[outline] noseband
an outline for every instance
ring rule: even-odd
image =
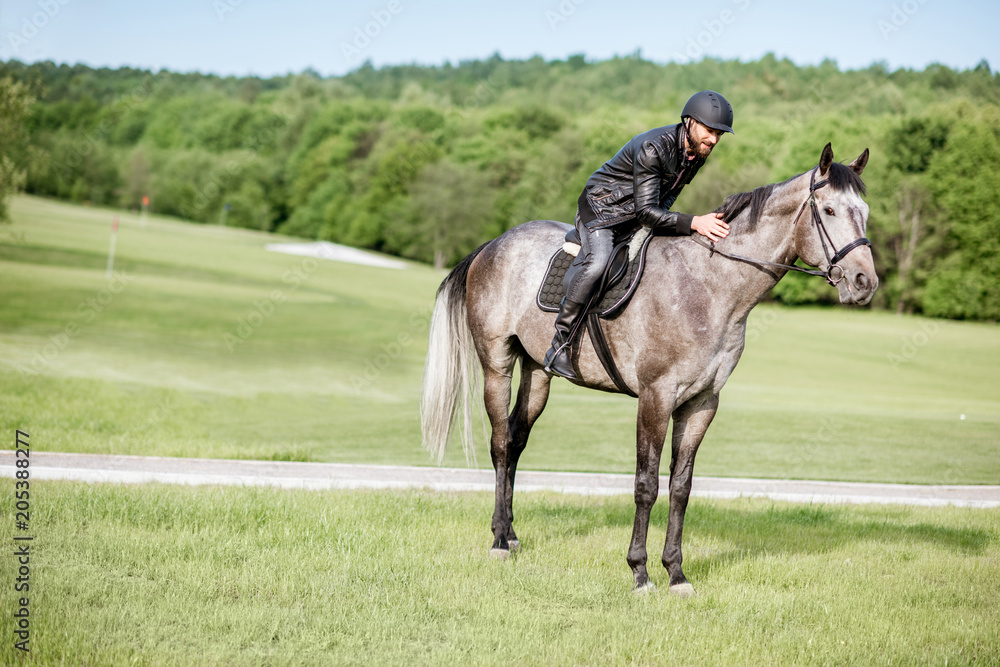
[[[818,167],[811,172],[809,194],[808,199],[802,204],[793,223],[796,224],[807,203],[811,210],[812,219],[816,226],[823,251],[828,263],[828,269],[824,271],[760,260],[724,252],[715,248],[714,242],[706,242],[699,238],[691,237],[695,241],[709,249],[712,254],[717,253],[727,258],[763,266],[772,266],[802,272],[811,275],[824,277],[829,284],[835,286],[844,279],[844,270],[838,263],[852,251],[861,246],[871,246],[870,239],[863,237],[858,238],[838,250],[831,256],[830,251],[836,247],[821,218],[816,200],[815,192],[831,182],[828,178],[817,183],[815,179]]]

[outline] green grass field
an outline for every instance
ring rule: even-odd
[[[430,465],[420,446],[417,406],[429,311],[442,274],[420,265],[395,271],[266,252],[263,245],[284,239],[261,233],[185,223],[153,216],[144,229],[136,216],[121,215],[116,265],[119,276],[107,282],[105,267],[113,211],[80,207],[29,197],[12,199],[14,224],[0,228],[0,428],[29,431],[35,448],[53,451]],[[724,392],[720,411],[700,451],[696,473],[716,475],[935,483],[996,483],[1000,478],[1000,329],[995,325],[931,320],[863,310],[765,307],[752,313],[745,355]],[[522,468],[630,472],[634,469],[634,400],[575,388],[558,380],[522,461]],[[459,447],[454,447],[445,464],[465,465]],[[490,465],[485,442],[479,442],[479,466]]]
[[[685,571],[700,593],[695,599],[633,595],[625,554],[633,520],[633,499],[521,493],[516,501],[516,525],[525,550],[506,563],[489,560],[491,495],[94,485],[31,481],[31,664],[890,664],[997,664],[1000,660],[1000,510],[809,506],[761,501],[692,501],[685,530]],[[28,431],[33,450],[430,465],[420,446],[417,405],[429,310],[442,274],[417,264],[398,272],[265,252],[275,236],[152,218],[144,229],[135,217],[121,216],[115,280],[104,276],[112,213],[20,196],[13,200],[14,225],[0,228],[0,429]],[[936,321],[857,310],[762,307],[751,318],[748,345],[697,460],[699,474],[943,483],[998,483],[1000,329],[993,325]],[[521,468],[631,472],[634,468],[634,400],[578,389],[558,380]],[[666,584],[659,560],[668,508],[663,498],[653,512],[649,543],[653,580]],[[14,608],[15,558],[0,557],[0,607],[9,620]],[[0,645],[0,664],[19,663],[7,620]],[[0,523],[0,541],[12,545],[13,515]],[[1,479],[0,495],[13,499],[14,481]],[[457,446],[445,463],[465,465]],[[490,465],[483,442],[479,465]]]
[[[1000,509],[805,506],[767,501],[693,501],[687,514],[685,569],[700,595],[685,601],[664,593],[634,597],[625,555],[634,510],[630,497],[585,498],[537,493],[520,496],[517,521],[525,550],[505,563],[488,559],[491,494],[287,491],[258,489],[93,485],[65,482],[32,483],[31,664],[318,664],[436,664],[837,665],[996,664],[1000,659]],[[666,506],[654,509],[650,542],[653,579],[663,587],[667,576],[657,561],[664,537]],[[6,616],[13,608],[13,557],[0,557],[0,606]],[[18,664],[7,620],[0,647],[0,664]],[[12,521],[0,522],[0,541],[11,545]],[[14,482],[2,479],[0,495],[11,498]]]

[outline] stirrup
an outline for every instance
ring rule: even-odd
[[[546,355],[547,360],[543,369],[547,373],[570,380],[575,380],[579,378],[572,367],[571,350],[571,343],[568,341],[557,348],[550,348]],[[564,372],[552,367],[560,358],[562,354],[566,355],[566,364],[569,368]],[[548,357],[551,352],[551,358]]]

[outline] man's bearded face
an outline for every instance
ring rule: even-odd
[[[723,134],[722,130],[715,130],[706,126],[692,118],[688,123],[688,153],[703,158],[707,158]]]

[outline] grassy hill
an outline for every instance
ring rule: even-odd
[[[399,271],[266,252],[264,245],[289,239],[262,232],[189,224],[153,215],[145,226],[133,215],[21,196],[12,200],[13,224],[0,229],[0,423],[7,434],[18,428],[30,432],[34,448],[52,451],[429,465],[419,445],[418,399],[429,312],[442,274],[418,263]],[[745,356],[723,394],[721,410],[701,449],[698,474],[934,483],[995,483],[1000,477],[1000,383],[1000,330],[994,325],[945,321],[859,310],[762,306],[752,314]],[[524,468],[629,472],[633,470],[635,400],[577,389],[557,380],[547,410],[539,421],[522,462]],[[113,217],[120,219],[114,278],[106,280],[104,267]],[[445,463],[465,465],[457,446]],[[485,444],[479,443],[480,465],[489,466]]]

